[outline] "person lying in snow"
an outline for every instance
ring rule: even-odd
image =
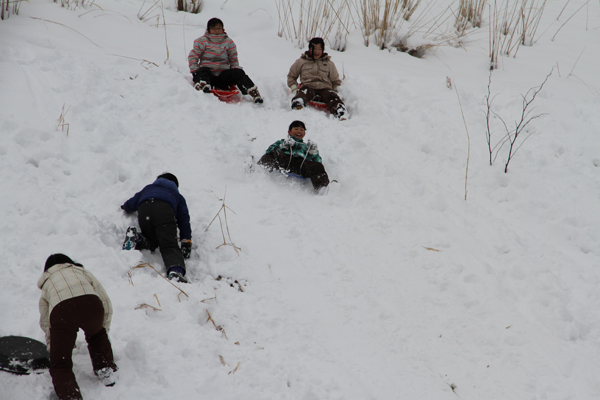
[[[341,120],[347,119],[346,107],[336,92],[337,87],[341,86],[341,81],[335,65],[328,54],[324,52],[324,42],[322,38],[314,38],[309,41],[309,50],[304,53],[291,67],[287,76],[287,84],[294,95],[291,105],[292,109],[301,109],[307,105],[310,101],[317,100],[326,104],[332,114],[337,118]],[[302,84],[300,89],[298,85],[298,76]]]
[[[177,177],[170,173],[163,173],[151,184],[146,186],[123,204],[121,208],[127,213],[138,212],[138,222],[141,229],[140,234],[134,226],[128,228],[123,246],[124,250],[134,249],[139,250],[147,249],[154,251],[158,246],[167,271],[167,278],[187,284],[185,262],[190,256],[192,243],[191,236],[190,217],[185,198],[179,193]],[[178,227],[180,235],[181,249],[178,243]]]
[[[257,163],[270,171],[277,169],[311,179],[312,184],[316,193],[321,195],[326,194],[329,183],[329,179],[322,163],[322,160],[319,154],[317,144],[308,139],[306,143],[303,140],[306,128],[302,121],[293,121],[289,127],[287,139],[282,139],[272,144]]]
[[[229,38],[224,29],[223,22],[217,18],[213,18],[208,21],[205,34],[194,41],[193,47],[188,56],[189,67],[197,90],[210,93],[212,87],[226,89],[235,84],[244,95],[248,94],[253,98],[255,103],[263,103],[263,100],[256,86],[239,65],[237,49],[233,40]]]
[[[74,400],[83,399],[73,371],[72,352],[76,342],[77,333],[80,328],[84,331],[94,372],[106,386],[113,386],[115,382],[114,373],[117,369],[108,335],[112,317],[112,304],[104,288],[93,274],[64,254],[52,254],[46,261],[43,274],[36,285],[43,291],[39,303],[40,325],[46,336],[46,341],[50,354],[50,373],[56,394],[60,400]]]

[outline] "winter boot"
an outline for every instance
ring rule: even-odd
[[[135,227],[129,227],[126,233],[126,238],[123,244],[123,250],[129,250],[133,249],[137,250],[150,249],[150,248],[146,239],[141,233],[139,233]]]
[[[302,98],[297,98],[292,101],[291,108],[295,110],[299,110],[303,108],[304,108],[304,102]]]
[[[126,238],[122,246],[123,251],[124,250],[131,250],[136,248],[136,245],[138,240],[138,236],[137,229],[134,227],[129,227],[127,230],[126,234]]]
[[[185,273],[183,269],[179,266],[171,266],[168,271],[167,276],[169,280],[174,280],[180,283],[188,283],[188,280],[185,278],[184,273]]]
[[[108,387],[111,387],[115,385],[116,381],[114,372],[116,372],[110,367],[104,367],[99,370],[95,371],[95,373],[103,384]]]
[[[342,104],[339,104],[334,112],[334,115],[338,120],[343,121],[348,119],[346,107]]]
[[[249,89],[247,93],[254,99],[254,103],[258,104],[262,104],[263,103],[263,99],[260,94],[256,86],[254,86],[250,89]]]
[[[210,93],[211,91],[211,85],[204,81],[198,81],[194,86],[195,89],[199,91],[203,91],[205,93]]]

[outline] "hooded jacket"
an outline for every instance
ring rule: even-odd
[[[104,309],[104,318],[103,327],[109,332],[113,312],[112,305],[107,293],[101,284],[92,273],[80,266],[68,263],[54,265],[45,271],[38,281],[37,286],[43,291],[39,301],[40,321],[40,326],[46,335],[46,342],[49,347],[50,343],[50,316],[54,307],[62,301],[72,298],[85,295],[95,295],[99,297],[102,302]]]
[[[175,212],[177,223],[180,233],[180,238],[191,240],[191,229],[189,212],[185,198],[180,194],[177,186],[174,182],[164,178],[158,178],[151,184],[144,187],[141,191],[137,193],[131,198],[124,203],[123,208],[127,213],[131,213],[137,211],[140,205],[147,200],[152,199],[168,202]]]
[[[233,40],[229,38],[225,32],[219,35],[215,34],[209,34],[207,30],[204,35],[196,39],[192,49],[189,54],[188,59],[189,67],[192,74],[201,67],[208,67],[215,76],[219,76],[222,71],[235,68],[242,69],[239,65],[237,49]]]
[[[313,150],[313,153],[310,152],[306,143],[304,143],[302,139],[298,139],[288,135],[288,138],[292,138],[294,140],[294,144],[291,148],[291,150],[288,146],[284,146],[286,139],[281,139],[274,143],[266,150],[266,154],[267,154],[273,151],[280,151],[293,157],[297,157],[305,159],[309,161],[318,162],[323,162],[319,154],[318,150]]]
[[[306,88],[313,89],[325,89],[334,90],[342,84],[335,64],[331,61],[331,57],[327,53],[323,53],[319,59],[315,60],[307,51],[292,65],[287,76],[287,86],[293,89],[297,84],[298,77],[300,77],[301,85]]]

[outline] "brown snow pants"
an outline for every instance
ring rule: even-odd
[[[311,89],[302,87],[296,94],[292,99],[302,98],[306,107],[310,101],[318,101],[324,103],[328,108],[331,113],[335,115],[338,105],[343,104],[343,102],[335,91],[327,89]]]
[[[73,371],[72,352],[75,344],[79,327],[84,331],[94,371],[107,367],[112,367],[116,372],[111,345],[106,331],[103,326],[104,310],[101,300],[98,296],[89,294],[72,298],[60,302],[53,309],[50,316],[50,373],[56,393],[60,400],[76,400],[83,399]]]

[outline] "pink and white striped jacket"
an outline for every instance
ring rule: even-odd
[[[208,67],[214,75],[218,76],[224,70],[237,68],[242,69],[239,65],[237,50],[236,46],[233,40],[229,38],[225,32],[219,35],[215,34],[209,34],[208,31],[203,36],[196,39],[192,49],[189,54],[188,59],[190,71],[192,73],[201,67]]]

